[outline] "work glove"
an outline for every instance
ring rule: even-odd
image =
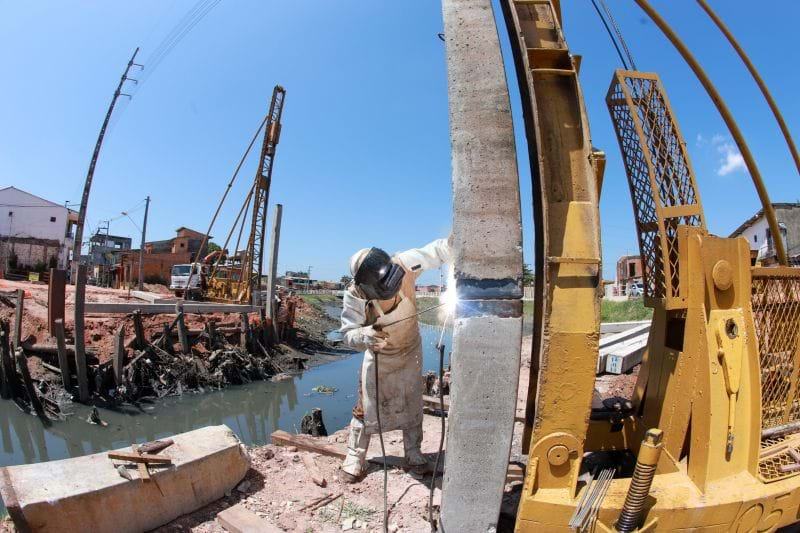
[[[357,342],[364,345],[373,352],[380,352],[386,345],[387,334],[383,331],[377,330],[372,326],[365,326],[355,330]]]

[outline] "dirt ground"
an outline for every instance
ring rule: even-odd
[[[223,499],[161,527],[158,532],[191,531],[200,533],[225,532],[215,520],[217,513],[239,502],[280,530],[292,532],[337,532],[347,529],[381,532],[383,505],[383,472],[379,465],[371,464],[367,475],[360,483],[352,485],[343,483],[338,476],[339,459],[311,453],[328,483],[324,489],[314,484],[301,459],[304,452],[285,447],[268,445],[249,448],[252,464],[244,482]],[[427,521],[430,475],[422,478],[397,467],[390,467],[387,491],[390,531],[424,532],[431,530]],[[522,483],[517,481],[506,485],[499,532],[512,530]],[[605,378],[596,396],[603,398],[632,393],[636,378],[635,374]],[[425,414],[422,450],[433,462],[438,447],[441,418]],[[524,338],[518,394],[518,414],[524,413],[529,379],[531,337]],[[388,456],[399,458],[403,456],[401,431],[387,433],[384,437]],[[521,452],[523,424],[516,422],[511,453],[511,461],[525,460]],[[342,496],[329,504],[314,510],[302,509],[314,500],[328,494]],[[347,430],[343,429],[322,440],[346,445]],[[380,446],[377,437],[373,437],[368,456],[380,457]],[[437,478],[434,500],[434,507],[439,506],[441,478]]]
[[[49,335],[47,323],[48,284],[5,280],[0,280],[0,291],[7,294],[18,289],[25,290],[22,326],[22,339],[24,344],[55,344],[55,339]],[[281,347],[285,357],[291,357],[302,351],[307,367],[327,362],[330,358],[324,355],[315,356],[323,344],[326,332],[338,324],[319,310],[299,300],[297,310],[298,322],[302,322],[303,328],[298,330],[290,343]],[[101,363],[108,361],[113,353],[114,334],[122,324],[126,327],[125,340],[126,346],[133,338],[133,327],[127,316],[119,314],[96,314],[86,313],[85,318],[85,344],[88,352],[95,354]],[[128,290],[104,288],[86,285],[86,302],[127,303],[145,302],[129,295]],[[240,319],[238,314],[219,313],[193,314],[186,313],[185,322],[189,330],[200,330],[208,322],[214,320],[218,326],[239,325]],[[74,344],[74,313],[75,287],[67,284],[65,302],[65,333],[67,345]],[[172,314],[142,315],[146,338],[151,339],[162,332],[164,324],[169,324],[174,318]],[[35,357],[30,357],[29,364],[32,376],[36,379],[42,377],[43,370]],[[165,286],[145,284],[145,290],[168,297],[172,296]],[[15,309],[0,304],[0,318],[15,321]],[[253,320],[258,318],[257,312],[249,317]]]

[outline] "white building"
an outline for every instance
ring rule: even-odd
[[[772,236],[762,208],[731,233],[730,237],[744,237],[748,240],[751,250],[757,251],[757,260],[765,265],[774,264],[776,252]],[[787,254],[794,264],[800,255],[800,203],[772,203],[786,249]]]
[[[12,186],[0,189],[0,267],[4,270],[31,270],[44,264],[46,268],[54,267],[66,269],[71,261],[73,245],[73,228],[78,219],[78,213],[65,207],[16,188]]]

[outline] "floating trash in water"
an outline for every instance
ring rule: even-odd
[[[329,394],[329,395],[333,394],[338,391],[338,389],[334,387],[322,385],[319,385],[313,388],[312,387],[312,391],[320,394]]]

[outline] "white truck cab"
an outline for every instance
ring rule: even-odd
[[[192,270],[192,264],[182,264],[174,265],[171,271],[170,288],[174,293],[178,297],[182,296],[188,285],[190,292],[201,292],[202,279],[205,275],[205,265],[199,263],[195,263],[193,272],[190,283],[189,279],[189,275]]]

